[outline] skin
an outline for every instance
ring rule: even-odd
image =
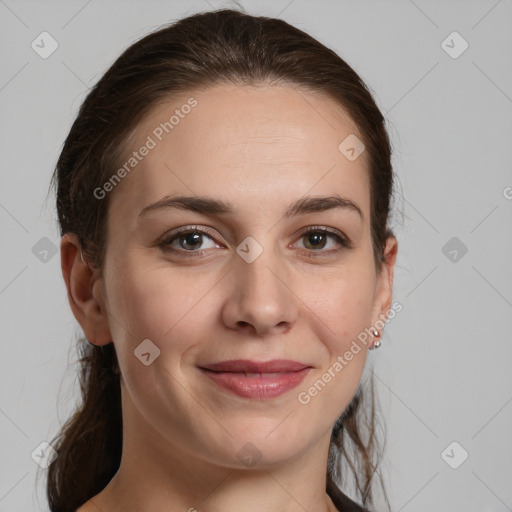
[[[133,133],[128,154],[141,146],[156,127],[193,96],[199,103],[110,193],[107,251],[103,273],[82,261],[76,236],[66,233],[61,242],[61,262],[70,305],[88,340],[98,346],[114,342],[122,374],[123,454],[120,469],[104,490],[81,507],[78,512],[193,511],[295,512],[336,510],[324,488],[331,427],[357,391],[371,341],[306,405],[299,403],[297,393],[308,389],[348,349],[357,335],[387,316],[391,307],[393,274],[397,250],[397,239],[389,237],[380,274],[376,272],[370,237],[370,194],[365,154],[350,162],[337,147],[351,132],[362,138],[352,120],[328,97],[283,85],[240,86],[224,84],[178,96],[154,108]],[[310,364],[313,368],[299,386],[276,398],[259,400],[238,397],[222,389],[200,373],[196,365],[241,358],[254,360],[289,359]],[[212,215],[177,209],[156,210],[139,218],[140,210],[164,197],[178,194],[207,196],[232,203],[236,214]],[[329,196],[335,193],[350,199],[362,209],[362,219],[353,211],[340,208],[283,218],[284,207],[305,196]],[[172,242],[175,252],[161,248],[157,243],[182,225],[211,230],[194,247],[180,245],[195,239],[180,237]],[[341,231],[354,245],[346,249],[330,236],[319,241],[300,233],[310,225]],[[235,249],[250,235],[264,250],[251,264],[241,258]],[[147,338],[160,348],[160,356],[146,367],[133,352]],[[247,442],[254,444],[261,459],[249,468],[236,455]]]

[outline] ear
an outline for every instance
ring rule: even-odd
[[[91,263],[83,262],[80,244],[77,236],[73,233],[67,233],[62,237],[60,246],[61,254],[61,267],[67,290],[68,298],[73,314],[81,326],[88,341],[96,345],[106,345],[113,340],[110,332],[103,290],[103,282],[100,276],[100,270],[93,267]]]
[[[393,236],[389,236],[386,241],[386,245],[384,251],[384,260],[381,264],[381,271],[377,278],[376,291],[371,325],[374,326],[377,320],[386,321],[388,317],[392,302],[392,297],[394,270],[398,248],[398,244],[397,239]]]

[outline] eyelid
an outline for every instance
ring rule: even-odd
[[[349,249],[353,248],[353,245],[349,238],[342,232],[338,230],[333,228],[329,228],[325,226],[320,226],[316,225],[314,226],[310,226],[300,230],[299,235],[299,239],[305,236],[311,232],[315,233],[319,232],[325,235],[329,235],[337,240],[340,245],[345,249]],[[305,249],[310,253],[314,255],[326,255],[342,251],[341,249],[321,250],[316,251]]]
[[[210,228],[206,226],[200,225],[188,225],[186,226],[182,226],[171,231],[167,232],[163,235],[158,243],[163,243],[172,239],[183,233],[198,232],[205,233],[213,239],[217,239],[217,233]]]
[[[350,241],[347,236],[341,231],[337,229],[324,226],[325,225],[311,225],[313,226],[308,226],[304,228],[301,228],[297,234],[301,236],[310,232],[321,232],[329,234],[338,236],[349,244]]]

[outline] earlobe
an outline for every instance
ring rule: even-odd
[[[78,237],[73,233],[66,233],[61,240],[61,269],[67,290],[68,300],[73,313],[82,328],[86,337],[94,345],[104,345],[110,343],[112,339],[108,323],[108,317],[102,294],[97,291],[102,289],[101,277],[99,269],[93,267],[82,254]]]

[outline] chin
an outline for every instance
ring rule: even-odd
[[[226,465],[233,468],[260,469],[262,470],[285,463],[298,457],[309,447],[314,443],[311,437],[307,437],[307,433],[303,432],[293,434],[287,429],[282,426],[277,428],[274,420],[271,428],[245,428],[241,429],[237,432],[226,427],[233,436],[228,443],[220,442],[218,446],[223,453],[219,453],[219,458],[216,462],[224,460]]]

